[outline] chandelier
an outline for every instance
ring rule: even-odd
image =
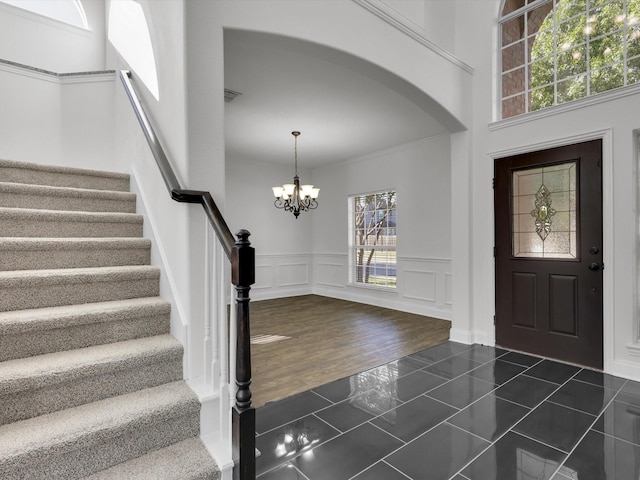
[[[300,185],[297,169],[297,139],[300,134],[299,130],[291,132],[295,139],[294,148],[295,170],[292,184],[285,184],[281,186],[272,187],[273,193],[276,199],[274,203],[276,207],[293,213],[297,219],[301,211],[307,211],[318,207],[317,199],[320,189],[316,188],[312,185]]]

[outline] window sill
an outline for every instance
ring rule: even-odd
[[[632,95],[640,94],[640,82],[636,84],[618,88],[588,97],[563,104],[557,105],[533,112],[523,114],[513,117],[488,124],[489,131],[495,131],[521,124],[545,118],[598,104],[607,102]]]
[[[397,295],[397,287],[387,287],[357,283],[351,283],[351,282],[346,285],[349,287],[365,290],[374,291],[377,293],[385,293],[390,294]]]

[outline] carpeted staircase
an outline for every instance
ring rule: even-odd
[[[142,217],[135,214],[135,195],[129,192],[129,175],[40,165],[0,160],[0,479],[142,479],[157,480],[220,479],[219,470],[199,438],[200,402],[183,380],[182,345],[169,334],[169,304],[159,297],[159,269],[150,265],[150,242],[142,237]]]

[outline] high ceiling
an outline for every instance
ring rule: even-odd
[[[273,35],[228,29],[225,33],[225,88],[242,93],[225,106],[225,131],[226,153],[228,158],[291,165],[293,161],[293,129],[301,132],[298,142],[299,168],[311,168],[348,159],[443,133],[447,129],[423,108],[408,98],[406,86],[391,74],[342,52],[301,41]]]

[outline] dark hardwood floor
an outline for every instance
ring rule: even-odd
[[[363,371],[446,341],[449,337],[450,322],[423,316],[352,302],[314,295],[251,302],[251,336],[272,335],[291,337],[270,343],[252,345],[253,405],[257,407]]]

